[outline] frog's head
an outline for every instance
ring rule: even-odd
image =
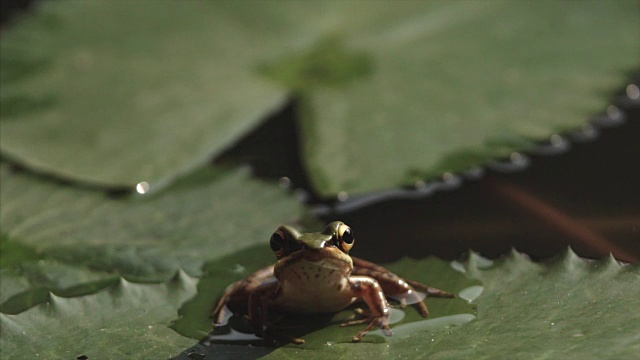
[[[280,259],[289,255],[303,250],[307,253],[312,254],[318,254],[322,253],[325,256],[332,254],[340,256],[347,256],[355,241],[353,232],[349,226],[340,221],[335,221],[328,224],[322,232],[310,233],[302,233],[290,226],[286,225],[281,226],[271,235],[270,245],[277,258]],[[315,257],[320,255],[312,255]]]

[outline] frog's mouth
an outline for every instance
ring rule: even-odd
[[[343,269],[346,267],[353,268],[353,263],[350,257],[344,253],[339,249],[335,247],[324,247],[326,248],[319,249],[303,248],[300,252],[303,259],[316,265],[332,269]]]
[[[289,268],[296,268],[299,266],[313,267],[326,269],[333,273],[333,271],[347,275],[353,270],[353,262],[351,258],[338,249],[329,247],[320,249],[303,248],[281,259],[275,264],[274,273],[278,279],[281,275],[281,270]]]

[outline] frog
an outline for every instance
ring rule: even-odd
[[[277,334],[268,324],[269,310],[303,314],[320,313],[335,313],[343,310],[355,303],[364,302],[369,310],[356,309],[356,313],[363,318],[345,321],[339,326],[367,325],[352,338],[352,342],[359,342],[368,333],[379,328],[384,335],[391,336],[393,332],[390,327],[391,307],[387,298],[398,300],[401,307],[412,303],[422,317],[429,317],[429,312],[424,300],[424,296],[452,298],[456,295],[399,276],[378,264],[348,255],[355,242],[354,231],[342,221],[332,221],[320,232],[303,233],[289,225],[282,225],[271,235],[270,246],[277,259],[275,264],[259,269],[246,278],[229,285],[220,298],[211,314],[215,327],[222,326],[230,314],[229,307],[245,306],[248,311],[247,317],[257,336],[267,339],[288,341],[297,344],[304,344],[304,339]]]

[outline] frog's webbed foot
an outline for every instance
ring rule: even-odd
[[[358,308],[353,310],[356,314],[360,316],[364,316],[364,319],[350,320],[339,325],[343,327],[348,326],[359,325],[369,323],[369,325],[353,337],[353,342],[357,342],[361,340],[368,333],[376,328],[380,328],[383,334],[387,336],[393,335],[393,331],[389,328],[389,314],[385,315],[376,316],[370,311]]]
[[[354,342],[358,342],[369,332],[376,328],[380,328],[385,335],[390,336],[394,334],[388,325],[388,316],[373,316],[362,319],[347,321],[339,326],[343,327],[363,324],[369,322],[369,325],[364,329],[359,332],[354,337],[352,341]]]
[[[389,327],[389,322],[391,313],[389,305],[379,283],[375,279],[364,276],[352,276],[350,280],[352,291],[366,303],[369,309],[368,313],[357,308],[355,313],[366,317],[364,319],[354,320],[345,322],[340,326],[348,326],[368,323],[367,327],[361,331],[353,338],[353,342],[359,342],[365,334],[376,328],[380,328],[385,335],[391,336],[392,332]]]

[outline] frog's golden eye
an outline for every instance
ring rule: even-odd
[[[278,229],[272,235],[270,241],[270,247],[274,252],[277,258],[281,258],[285,254],[286,248],[286,238],[287,238],[285,233],[282,229]]]
[[[337,236],[338,238],[340,248],[347,254],[353,245],[355,240],[353,232],[350,227],[345,224],[341,224],[338,228]]]

